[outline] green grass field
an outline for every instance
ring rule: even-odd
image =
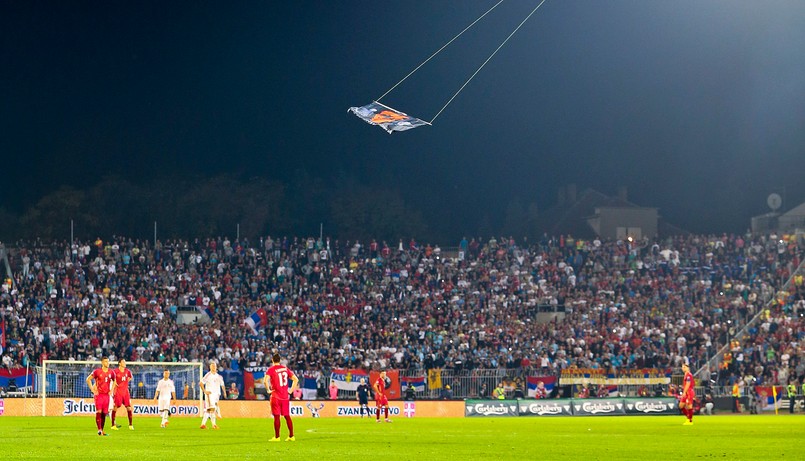
[[[693,426],[682,426],[683,417],[668,416],[471,418],[463,419],[397,419],[391,424],[379,424],[359,419],[295,419],[297,442],[267,443],[273,432],[269,419],[224,419],[219,421],[220,430],[199,430],[200,418],[173,418],[169,429],[161,429],[157,418],[135,418],[135,432],[124,427],[106,437],[96,436],[93,417],[0,417],[0,460],[70,460],[87,459],[166,460],[182,459],[223,460],[278,459],[312,459],[325,461],[379,457],[385,460],[416,460],[537,459],[608,460],[639,459],[646,461],[670,459],[805,460],[805,415],[782,415],[696,417]],[[282,438],[287,435],[283,423]]]

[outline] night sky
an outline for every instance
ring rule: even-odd
[[[1,206],[19,213],[62,184],[86,189],[111,173],[136,181],[155,175],[259,175],[279,180],[301,167],[325,179],[344,171],[369,185],[399,188],[407,202],[426,211],[426,218],[458,220],[470,227],[485,218],[499,219],[513,199],[545,209],[555,204],[558,187],[571,183],[613,194],[624,184],[635,204],[658,207],[665,220],[694,232],[743,231],[752,215],[767,212],[766,195],[784,190],[788,208],[805,201],[805,1],[683,0],[548,0],[438,118],[433,126],[390,135],[346,112],[348,107],[369,104],[496,2],[492,0],[202,2],[42,1],[3,0],[0,4],[0,145],[4,173],[0,191]],[[383,103],[428,121],[539,1],[539,0],[508,0],[385,98]]]

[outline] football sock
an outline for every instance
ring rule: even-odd
[[[113,411],[110,416],[111,416],[111,425],[114,426],[116,421],[116,411]]]
[[[385,407],[384,409],[385,419],[388,419],[389,415],[389,411],[388,407]]]
[[[213,426],[217,425],[216,422],[216,415],[214,411],[211,415],[211,418]]]
[[[275,438],[279,438],[280,434],[280,429],[281,423],[278,415],[273,415],[274,420],[274,424]]]
[[[101,413],[100,420],[100,428],[102,431],[105,425],[106,418],[106,414],[105,413]]]
[[[284,416],[289,433],[289,437],[294,437],[294,433],[293,424],[291,417],[289,415],[285,415],[287,416]]]
[[[207,422],[209,418],[209,412],[205,412],[202,423],[202,425],[206,425]]]
[[[102,430],[101,423],[101,415],[100,413],[96,413],[96,426],[98,430]]]
[[[380,418],[380,408],[377,408],[376,411],[376,419],[379,420]]]
[[[127,409],[128,419],[130,427],[132,424],[133,426],[133,420],[132,422],[133,416],[133,412],[131,409]]]

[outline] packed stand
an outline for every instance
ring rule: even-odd
[[[505,239],[464,239],[449,255],[438,247],[412,241],[394,244],[291,238],[230,241],[226,238],[148,242],[121,238],[88,242],[19,242],[9,253],[15,281],[3,284],[0,303],[5,321],[9,367],[54,359],[89,360],[105,355],[143,361],[216,360],[223,368],[266,363],[276,349],[298,370],[325,370],[336,367],[448,368],[458,373],[481,368],[529,368],[540,374],[553,374],[564,368],[660,368],[677,366],[686,356],[695,370],[727,343],[731,346],[730,362],[721,364],[718,379],[750,373],[767,383],[804,375],[802,342],[805,293],[801,275],[795,276],[787,294],[780,291],[801,262],[803,244],[792,237],[724,236],[684,236],[653,242],[579,240],[563,236],[528,243]],[[213,314],[211,324],[179,325],[174,321],[181,306],[208,306]],[[267,325],[253,332],[243,321],[262,307],[268,314]],[[740,338],[733,335],[771,301],[762,323]],[[537,316],[564,312],[566,317],[538,323]]]

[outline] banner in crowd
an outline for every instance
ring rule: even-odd
[[[428,389],[432,390],[442,389],[441,373],[441,369],[437,368],[429,369],[427,377],[428,379]]]
[[[267,399],[268,395],[267,390],[262,381],[269,367],[265,366],[260,366],[258,367],[246,367],[243,371],[243,375],[244,399],[249,400],[262,400]]]
[[[572,368],[562,370],[560,381],[560,386],[568,385],[589,384],[615,386],[622,385],[641,385],[670,384],[671,381],[672,369],[638,369],[634,370],[630,369],[619,370],[615,373],[607,373],[607,371],[602,369],[588,369]]]
[[[409,377],[400,377],[401,384],[403,389],[407,389],[409,385],[413,386],[416,392],[425,392],[425,384],[426,380],[424,374],[423,376]]]
[[[9,370],[3,367],[0,371],[0,387],[7,391],[9,390],[9,386],[12,382],[19,392],[27,389],[31,389],[35,382],[35,376],[32,369],[27,371],[27,373],[25,368],[16,368]]]
[[[317,397],[318,380],[320,377],[320,372],[306,372],[300,379],[300,383],[302,391],[302,400],[315,400]]]
[[[760,411],[774,411],[776,407],[779,411],[781,407],[781,400],[785,395],[787,399],[787,392],[784,386],[756,386],[755,390],[760,399]]]
[[[526,378],[527,384],[527,396],[530,398],[546,398],[553,390],[556,384],[556,376],[544,376],[542,377],[530,376]]]
[[[372,387],[374,382],[379,378],[381,372],[372,370],[371,372],[359,369],[334,369],[330,377],[332,382],[334,382],[339,390],[356,391],[359,385],[361,379],[365,379],[367,384]],[[386,370],[387,379],[388,377],[392,384],[386,388],[386,392],[389,399],[397,399],[401,398],[401,392],[399,370]]]
[[[619,393],[617,385],[606,385],[604,386],[600,386],[598,392],[598,397],[605,397],[614,398],[618,397]]]
[[[212,308],[209,306],[201,305],[197,305],[196,308],[198,312],[204,315],[205,315],[211,319],[213,319],[214,314]]]
[[[359,369],[334,369],[332,372],[330,377],[332,382],[334,382],[339,390],[356,391],[359,385],[361,379],[365,379],[367,383],[371,385],[369,373],[367,371]]]
[[[5,326],[4,319],[0,319],[0,353],[1,355],[4,351],[6,343],[6,339]]]
[[[246,318],[244,322],[246,326],[248,326],[255,335],[258,328],[262,328],[268,324],[268,316],[266,311],[262,307],[256,311],[257,312],[252,313],[250,317]]]

